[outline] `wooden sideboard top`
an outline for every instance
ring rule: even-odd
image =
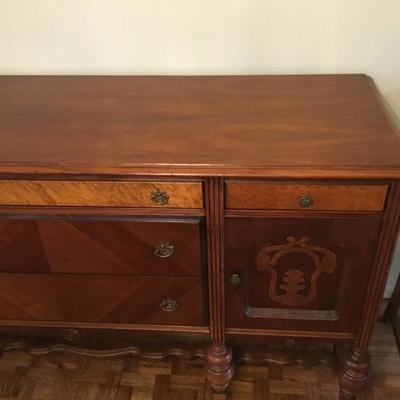
[[[52,173],[201,175],[295,177],[400,177],[400,142],[371,79],[364,75],[305,75],[299,76],[152,77],[12,76],[0,76],[0,173]]]

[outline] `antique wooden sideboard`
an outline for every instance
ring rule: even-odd
[[[54,340],[79,348],[81,338],[106,332],[134,332],[166,334],[201,335],[210,339],[206,357],[209,382],[216,394],[225,392],[234,373],[231,344],[234,338],[273,340],[300,340],[334,342],[340,365],[341,398],[349,399],[367,383],[369,359],[367,349],[377,315],[398,230],[400,211],[400,141],[372,80],[364,75],[330,75],[322,76],[132,77],[0,77],[0,331],[3,335]]]

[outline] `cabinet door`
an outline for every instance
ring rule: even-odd
[[[225,255],[226,259],[225,264],[227,281],[227,320],[228,328],[246,328],[271,330],[312,331],[324,331],[346,333],[356,332],[362,311],[370,273],[373,266],[382,220],[381,215],[348,215],[342,216],[329,214],[322,217],[230,217],[226,219]]]

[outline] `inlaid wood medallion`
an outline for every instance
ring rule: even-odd
[[[266,271],[270,276],[268,288],[268,294],[275,302],[286,305],[292,306],[296,306],[309,303],[316,297],[318,288],[317,285],[319,277],[324,273],[331,274],[336,267],[336,257],[335,253],[325,248],[309,244],[309,237],[303,236],[298,240],[292,236],[288,236],[286,244],[271,246],[264,246],[258,251],[255,262],[257,270],[261,272]],[[286,272],[280,281],[276,270],[279,268],[279,260],[286,255],[291,253],[302,253],[309,257],[314,266],[314,270],[311,275],[309,282],[306,282],[306,278],[300,266],[295,266]],[[278,294],[278,286],[285,294]]]

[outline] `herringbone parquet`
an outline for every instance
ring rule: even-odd
[[[164,361],[149,360],[130,355],[110,358],[102,357],[86,357],[64,352],[60,352],[43,355],[32,355],[19,350],[6,352],[0,360],[0,400],[177,400],[202,400],[210,398],[204,384],[203,358],[188,360],[182,357],[172,357]],[[330,400],[337,399],[337,380],[334,364],[326,363],[313,366],[298,364],[283,366],[263,364],[257,366],[243,364],[239,366],[231,386],[232,400]],[[371,387],[360,396],[360,400],[400,400],[400,359],[390,325],[380,323],[377,327],[371,349],[372,359]]]

